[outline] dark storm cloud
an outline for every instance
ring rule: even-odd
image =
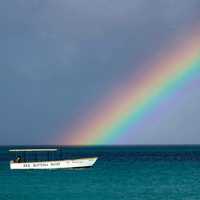
[[[156,53],[181,30],[188,29],[200,20],[200,4],[199,0],[157,1],[138,0],[130,1],[84,0],[57,0],[36,0],[30,1],[22,0],[0,2],[0,89],[1,93],[0,104],[0,119],[2,123],[0,130],[1,144],[10,143],[14,144],[27,143],[45,143],[48,137],[55,133],[57,128],[65,123],[67,125],[82,112],[86,110],[92,105],[104,94],[108,93],[114,84],[128,76],[136,66]]]

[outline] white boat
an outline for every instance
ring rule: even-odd
[[[82,168],[89,167],[93,166],[98,158],[97,157],[89,158],[85,158],[65,160],[49,160],[49,152],[56,151],[58,150],[56,149],[11,149],[10,152],[16,152],[14,153],[23,152],[23,157],[27,156],[26,155],[27,152],[48,152],[48,160],[42,161],[38,161],[36,158],[36,161],[26,161],[25,157],[24,159],[23,159],[19,156],[17,156],[15,160],[10,161],[10,169],[24,169],[22,170],[29,169],[58,169],[77,168]]]

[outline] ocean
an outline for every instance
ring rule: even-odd
[[[93,199],[98,200],[185,200],[200,200],[200,146],[117,146],[79,147],[62,147],[62,158],[74,158],[96,156],[99,158],[93,168],[62,170],[41,170],[13,171],[9,169],[9,161],[14,156],[8,153],[8,149],[16,147],[11,147],[0,147],[0,200],[81,200],[89,200]]]

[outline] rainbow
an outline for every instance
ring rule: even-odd
[[[85,116],[81,122],[75,124],[73,128],[64,132],[57,142],[61,144],[80,145],[114,144],[119,138],[124,137],[128,134],[131,134],[127,130],[135,125],[144,118],[147,113],[154,109],[167,97],[177,92],[180,88],[191,80],[195,79],[195,77],[200,76],[200,33],[199,29],[194,31],[185,37],[181,38],[179,42],[176,41],[176,45],[171,45],[164,54],[156,56],[145,65],[138,74],[133,74],[133,77],[123,85],[118,87],[102,102],[94,108],[89,116]]]

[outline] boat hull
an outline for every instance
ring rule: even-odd
[[[95,158],[87,158],[70,160],[66,160],[50,161],[34,162],[30,162],[16,163],[12,161],[10,161],[10,169],[14,170],[15,169],[21,170],[34,169],[59,169],[76,168],[81,168],[90,167],[94,165],[97,159],[97,157],[93,157]]]

